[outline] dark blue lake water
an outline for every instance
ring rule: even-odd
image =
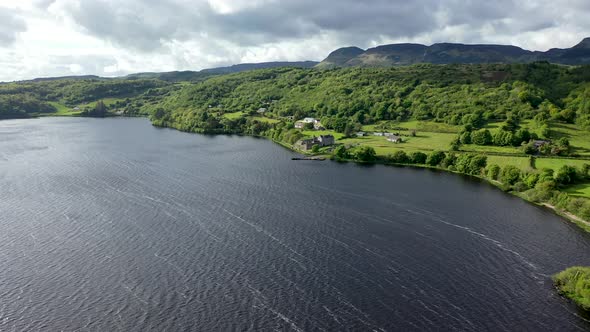
[[[194,135],[152,127],[146,119],[93,119],[47,118],[0,122],[0,331],[9,331],[355,331],[461,330],[466,331],[528,331],[586,330],[590,326],[573,306],[555,294],[549,276],[569,266],[590,264],[590,237],[559,217],[480,182],[450,174],[417,169],[289,160],[295,154],[266,140],[244,137]]]

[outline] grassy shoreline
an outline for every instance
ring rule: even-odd
[[[560,295],[572,301],[582,309],[587,312],[590,312],[590,267],[574,266],[556,274],[552,277],[555,287]]]

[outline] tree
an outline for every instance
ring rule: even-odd
[[[490,131],[486,129],[482,129],[472,132],[471,137],[473,143],[479,145],[489,145],[492,141],[492,137]]]
[[[455,165],[457,171],[464,173],[473,175],[477,175],[481,174],[482,169],[486,167],[487,161],[487,157],[483,155],[469,154],[460,154],[457,158]]]
[[[495,133],[494,134],[492,140],[494,145],[499,146],[507,146],[512,144],[513,142],[513,136],[512,132],[503,130],[500,130]]]
[[[428,155],[426,162],[427,165],[433,166],[437,166],[444,160],[446,156],[444,152],[442,151],[434,151]]]
[[[506,165],[502,170],[500,178],[502,182],[506,184],[513,185],[517,182],[518,182],[521,176],[521,171],[516,166],[510,165]]]
[[[311,150],[314,154],[319,152],[320,150],[320,148],[318,144],[316,144],[312,146],[312,150]]]
[[[441,163],[440,165],[445,168],[454,167],[455,163],[456,163],[457,157],[455,154],[451,153],[448,153],[445,158]]]
[[[577,172],[576,168],[568,165],[563,165],[555,174],[555,180],[557,184],[562,185],[567,185],[576,182],[577,178]]]
[[[451,151],[459,151],[461,146],[461,142],[459,137],[455,137],[451,142],[449,147]]]
[[[470,131],[466,131],[461,134],[460,135],[460,143],[463,144],[471,144],[472,142],[472,135]]]
[[[513,132],[517,130],[519,128],[519,124],[520,120],[518,117],[513,114],[509,114],[505,123],[502,127],[503,132],[504,131]]]
[[[527,186],[529,188],[534,188],[537,183],[539,180],[539,174],[535,173],[530,173],[525,177],[524,182]]]
[[[498,165],[494,164],[487,166],[487,177],[493,180],[497,180],[499,175],[501,171],[501,169]]]
[[[337,147],[336,148],[334,151],[334,155],[336,158],[337,159],[342,159],[340,160],[348,159],[350,156],[348,152],[348,151],[344,145],[341,145]]]
[[[153,119],[159,120],[163,118],[166,114],[165,110],[163,108],[159,107],[153,113]]]
[[[421,152],[412,152],[409,157],[411,162],[415,164],[425,164],[427,157],[427,155]]]
[[[390,161],[394,163],[407,163],[411,160],[409,158],[405,152],[401,150],[397,150],[399,151],[394,152],[389,158]]]
[[[527,142],[531,139],[531,135],[529,131],[523,128],[516,131],[513,137],[513,145],[516,146],[520,146],[522,142]]]
[[[374,149],[372,147],[366,146],[362,146],[356,151],[355,156],[357,160],[365,162],[370,162],[375,161],[376,157],[376,153]]]
[[[347,137],[352,137],[354,134],[354,125],[350,122],[346,124],[344,131],[344,136]]]

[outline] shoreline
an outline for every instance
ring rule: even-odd
[[[504,184],[496,180],[492,180],[485,177],[449,170],[445,168],[420,164],[406,164],[376,161],[366,162],[350,159],[334,159],[332,155],[328,154],[314,154],[304,151],[297,150],[291,145],[281,141],[278,141],[269,137],[260,135],[253,135],[233,133],[218,133],[213,135],[232,135],[247,136],[265,139],[275,143],[293,152],[304,156],[323,157],[327,160],[339,162],[351,162],[357,164],[369,164],[389,166],[400,167],[409,167],[435,170],[478,179],[487,183],[499,189],[505,193],[519,198],[531,204],[548,209],[556,215],[561,217],[586,232],[590,233],[590,221],[587,221],[567,211],[561,210],[547,202],[534,202],[524,197],[521,193],[513,191],[508,191],[503,188]],[[156,127],[163,127],[179,131],[183,131],[176,128],[168,126],[159,126],[151,124]],[[197,134],[204,134],[206,133],[192,132],[188,131],[186,132]],[[443,151],[447,153],[450,151]]]
[[[406,164],[376,161],[368,162],[364,162],[351,159],[341,159],[335,160],[330,154],[313,154],[295,149],[292,145],[271,138],[266,136],[234,133],[212,133],[212,134],[189,131],[185,131],[169,126],[154,125],[150,120],[152,126],[160,128],[167,128],[182,132],[187,132],[192,134],[213,135],[230,135],[247,136],[259,138],[263,138],[279,145],[293,152],[307,157],[311,156],[321,158],[331,161],[361,164],[371,164],[398,167],[409,167],[435,170],[458,175],[476,178],[485,182],[499,189],[505,193],[510,194],[536,206],[551,210],[555,214],[561,217],[585,231],[590,233],[590,222],[579,217],[566,210],[562,210],[547,202],[534,202],[524,197],[521,193],[512,191],[507,191],[502,188],[503,184],[497,180],[493,180],[480,176],[458,172],[435,166],[416,164]],[[46,116],[40,116],[24,118],[17,119],[33,119],[47,117],[82,117],[84,116],[75,115],[51,114]],[[114,115],[107,118],[145,118],[149,120],[149,117],[145,115],[132,116],[122,115]],[[9,119],[1,119],[4,120],[11,120]]]

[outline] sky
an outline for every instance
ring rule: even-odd
[[[428,45],[439,42],[512,44],[526,49],[543,51],[555,47],[564,48],[573,46],[586,37],[590,37],[590,0],[480,0],[191,0],[0,0],[0,81],[10,81],[40,77],[90,74],[104,76],[118,76],[136,72],[184,70],[196,70],[247,62],[321,60],[337,48],[347,46],[366,48],[397,42],[414,42]]]

